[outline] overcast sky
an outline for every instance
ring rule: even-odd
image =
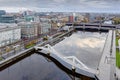
[[[8,11],[9,12],[16,12],[22,10],[34,10],[39,12],[40,11],[48,11],[59,12],[57,11],[62,12],[60,11],[65,12],[63,11],[67,12],[69,11],[69,12],[73,11],[71,12],[75,11],[73,12],[111,12],[113,13],[120,12],[120,0],[0,0],[0,9],[4,9]]]

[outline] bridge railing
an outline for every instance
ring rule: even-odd
[[[99,74],[99,71],[88,67],[82,62],[78,59],[76,58],[78,57],[72,56],[64,56],[62,55],[58,52],[51,46],[48,44],[43,47],[37,46],[34,48],[37,50],[41,49],[39,50],[44,50],[48,52],[46,53],[53,54],[54,54],[60,58],[64,61],[71,65],[72,67],[72,69],[78,68],[91,73],[95,74]]]
[[[76,24],[72,23],[68,23],[65,25],[72,26],[81,26],[87,28],[87,27],[92,28],[90,27],[96,28],[94,27],[98,28],[109,29],[114,28],[116,28],[114,29],[119,28],[118,25],[109,24],[105,24],[95,23],[82,23]]]

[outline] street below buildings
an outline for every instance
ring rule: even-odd
[[[1,60],[7,59],[8,57],[12,56],[22,51],[24,51],[26,49],[41,43],[41,42],[43,42],[43,38],[45,35],[49,35],[49,37],[54,36],[58,34],[62,34],[63,32],[58,32],[54,30],[46,34],[43,34],[41,36],[35,37],[34,38],[31,38],[26,40],[22,40],[16,43],[13,43],[13,44],[8,45],[7,47],[10,47],[11,49],[9,49],[9,51],[7,51],[6,47],[2,47],[2,48],[0,48],[1,51],[2,52],[2,54],[0,54],[1,56],[0,57],[1,57]],[[32,44],[29,46],[29,44]],[[28,47],[27,44],[28,44]],[[37,40],[35,41],[35,40]],[[34,41],[34,42],[33,41]],[[32,42],[33,42],[33,43]]]

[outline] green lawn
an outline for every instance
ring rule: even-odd
[[[2,57],[0,57],[0,62],[2,59]]]
[[[119,38],[116,37],[116,46],[118,46],[118,42]]]
[[[36,45],[33,44],[31,45],[25,46],[26,49],[30,48]]]
[[[116,65],[119,69],[120,67],[120,53],[119,49],[116,49]],[[119,46],[118,42],[119,38],[119,37],[116,36],[116,46]]]
[[[116,65],[119,69],[120,67],[120,54],[119,49],[116,49]]]

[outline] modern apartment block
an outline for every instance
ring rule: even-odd
[[[19,27],[15,24],[5,24],[1,23],[0,26],[0,47],[13,43],[18,41],[21,40],[21,28]]]
[[[21,27],[21,35],[23,39],[26,39],[36,37],[40,34],[41,34],[40,30],[41,32],[40,28],[41,30],[40,25],[40,23],[34,22],[22,22],[17,25]]]
[[[40,18],[41,31],[41,34],[45,34],[49,32],[51,29],[51,19],[44,18]]]

